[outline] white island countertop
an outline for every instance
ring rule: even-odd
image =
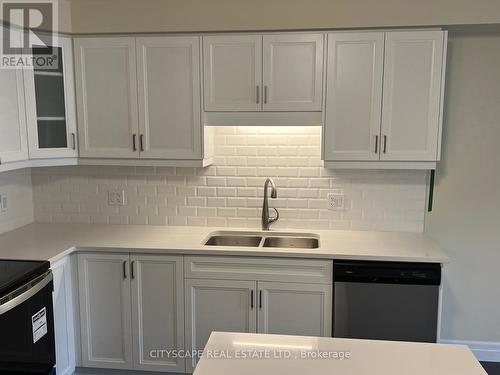
[[[195,370],[193,375],[217,375],[224,374],[247,375],[276,375],[280,374],[293,375],[423,375],[486,375],[485,371],[466,346],[423,343],[327,338],[275,335],[212,332],[204,353]]]
[[[232,247],[203,245],[204,241],[211,232],[230,230],[253,231],[251,229],[175,226],[131,225],[58,224],[34,223],[0,235],[0,258],[11,259],[56,260],[65,255],[75,251],[139,252],[156,254],[213,255],[262,256],[327,259],[375,260],[444,263],[449,261],[448,257],[443,253],[437,244],[422,234],[417,233],[321,230],[280,230],[270,232],[313,233],[320,236],[320,244],[318,249]]]

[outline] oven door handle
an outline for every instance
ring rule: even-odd
[[[48,272],[29,283],[24,285],[12,292],[3,298],[7,298],[10,296],[16,296],[0,305],[0,315],[5,313],[18,306],[36,294],[40,291],[53,280],[53,276],[51,271]],[[20,292],[24,289],[24,292]]]

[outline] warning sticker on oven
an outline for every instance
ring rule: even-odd
[[[33,343],[35,343],[47,334],[47,322],[46,309],[45,307],[32,316],[33,341]]]

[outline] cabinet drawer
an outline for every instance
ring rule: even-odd
[[[198,256],[194,257],[185,257],[185,278],[192,278],[217,279],[232,279],[293,282],[300,282],[320,284],[332,284],[332,261],[326,260],[316,260],[250,257],[225,257],[203,256]]]

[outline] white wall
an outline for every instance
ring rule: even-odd
[[[500,342],[500,126],[500,32],[488,34],[454,33],[450,34],[445,111],[443,158],[438,167],[433,212],[426,216],[426,233],[440,243],[451,259],[451,263],[445,267],[445,280],[442,337],[446,339],[491,341]]]
[[[343,28],[413,26],[496,23],[500,23],[500,2],[495,0],[314,0],[148,0],[72,0],[71,5],[73,33],[126,32],[195,31],[250,30],[273,29]]]
[[[2,214],[0,211],[0,233],[5,232],[30,223],[33,221],[33,206],[31,176],[31,171],[27,169],[0,173],[0,195],[6,194],[8,199],[8,210]]]
[[[46,222],[70,222],[128,224],[149,224],[231,226],[259,228],[264,180],[269,176],[274,177],[279,190],[279,198],[269,202],[280,209],[281,218],[274,227],[377,230],[423,232],[426,183],[426,171],[331,171],[321,168],[320,151],[320,127],[220,127],[216,129],[215,165],[205,169],[199,168],[69,167],[33,169],[35,220]],[[347,210],[341,212],[327,211],[326,194],[334,188],[344,189]],[[107,191],[114,189],[126,190],[128,203],[125,207],[107,206]]]

